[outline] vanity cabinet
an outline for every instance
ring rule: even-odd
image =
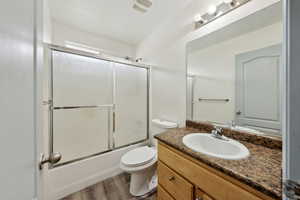
[[[158,150],[158,184],[159,182],[158,191],[158,200],[274,200],[274,199],[231,177],[183,153],[159,141]]]

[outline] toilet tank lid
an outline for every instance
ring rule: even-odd
[[[152,123],[158,127],[168,129],[173,128],[177,128],[178,126],[178,124],[174,122],[169,121],[160,119],[154,119],[153,118]]]

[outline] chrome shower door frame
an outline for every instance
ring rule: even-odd
[[[84,108],[102,109],[107,110],[108,118],[108,140],[107,142],[108,146],[108,150],[103,151],[68,161],[56,164],[49,164],[50,169],[57,167],[62,166],[79,161],[90,158],[122,148],[137,144],[144,143],[146,144],[150,142],[150,121],[149,117],[150,113],[150,94],[150,78],[151,68],[148,66],[136,63],[129,62],[102,56],[88,53],[68,48],[50,44],[45,44],[45,48],[48,56],[50,58],[48,63],[49,71],[48,96],[48,100],[43,103],[48,106],[49,134],[49,155],[54,154],[53,125],[53,114],[54,110],[65,109],[86,109]],[[107,61],[113,64],[124,64],[132,67],[143,68],[147,70],[147,109],[147,134],[145,139],[120,146],[116,147],[115,144],[115,107],[116,93],[115,95],[116,87],[116,80],[115,67],[113,67],[113,92],[113,104],[103,105],[79,106],[54,107],[53,102],[53,52],[55,51],[72,54],[97,59],[104,61]]]

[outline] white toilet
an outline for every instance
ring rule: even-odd
[[[144,196],[150,193],[156,189],[157,183],[156,167],[157,159],[156,140],[151,142],[154,143],[154,147],[142,146],[144,147],[139,147],[128,152],[122,156],[120,163],[120,168],[124,171],[131,174],[130,193],[134,196]],[[155,135],[164,131],[170,128],[174,128],[179,127],[177,123],[166,121],[156,119],[152,121],[154,127],[159,128],[151,135]]]

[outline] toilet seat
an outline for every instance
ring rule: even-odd
[[[122,164],[127,167],[137,167],[145,165],[149,163],[155,159],[156,157],[156,152],[154,149],[147,146],[143,146],[145,147],[140,147],[132,150],[128,152],[124,155],[122,156],[121,161]]]

